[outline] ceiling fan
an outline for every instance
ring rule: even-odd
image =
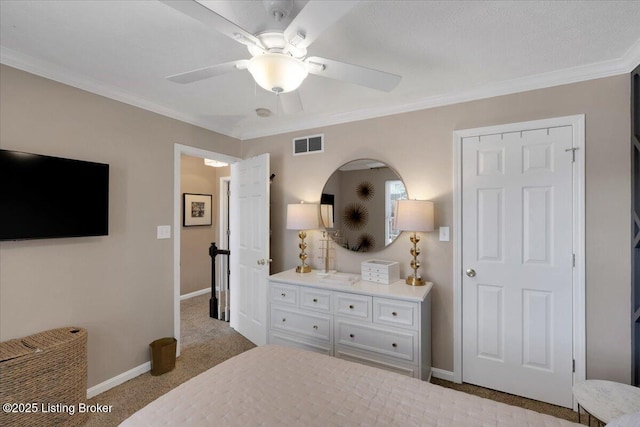
[[[234,71],[247,69],[259,86],[278,95],[296,90],[309,73],[320,76],[344,81],[386,92],[393,90],[401,80],[401,76],[339,61],[313,56],[307,56],[307,48],[324,30],[347,14],[359,2],[353,1],[329,1],[325,2],[309,1],[292,20],[285,30],[270,30],[256,34],[252,34],[229,20],[194,0],[160,0],[165,4],[180,12],[209,26],[239,43],[246,45],[252,57],[206,67],[166,77],[173,82],[186,84]],[[288,16],[293,8],[293,0],[263,0],[266,9],[277,22]]]

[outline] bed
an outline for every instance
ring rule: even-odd
[[[539,426],[578,426],[572,422],[445,388],[433,384],[375,368],[303,350],[273,345],[265,345],[250,350],[232,358],[189,380],[151,403],[120,424],[125,427],[140,426],[210,425],[221,426],[373,426],[379,425],[402,426]]]

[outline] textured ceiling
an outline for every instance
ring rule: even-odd
[[[310,74],[299,89],[304,111],[285,115],[276,96],[257,87],[247,71],[238,71],[185,85],[168,82],[166,76],[233,60],[251,58],[245,46],[157,1],[0,1],[0,59],[3,63],[242,139],[370,117],[627,72],[640,61],[640,1],[360,1],[347,15],[326,30],[308,49],[309,55],[339,60],[402,75],[401,83],[391,92],[387,93]],[[269,17],[261,1],[202,1],[208,7],[252,33],[286,26],[286,20],[278,24]],[[255,108],[270,108],[274,114],[266,119],[256,116]],[[294,16],[307,2],[295,1]]]

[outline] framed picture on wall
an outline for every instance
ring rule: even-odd
[[[203,194],[183,193],[183,227],[194,226],[205,226],[212,225],[212,194]]]

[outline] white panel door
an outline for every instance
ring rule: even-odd
[[[463,328],[462,379],[466,382],[568,407],[572,407],[573,363],[573,316],[572,153],[572,126],[559,127],[462,138],[462,145],[462,295]]]
[[[269,210],[269,153],[231,164],[230,235],[230,326],[258,346],[266,343],[267,329],[267,285],[269,274],[269,240],[270,233]]]

